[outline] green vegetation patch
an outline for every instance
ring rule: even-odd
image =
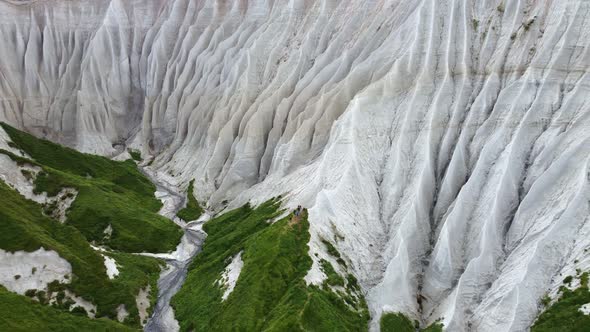
[[[39,166],[43,169],[35,179],[35,193],[47,192],[49,196],[54,196],[66,187],[78,189],[78,195],[67,213],[67,223],[75,227],[90,241],[126,252],[167,252],[174,249],[182,236],[182,231],[171,221],[157,214],[162,204],[154,196],[155,187],[138,169],[134,162],[129,160],[123,162],[110,160],[103,157],[82,153],[33,136],[2,123],[0,124],[8,134],[15,145],[32,157],[34,161],[19,157],[6,151],[0,151],[20,164],[29,164]],[[104,231],[110,225],[113,231],[111,236],[105,236]]]
[[[435,323],[434,323],[424,329],[420,330],[423,332],[443,332],[443,324],[439,322]]]
[[[545,310],[538,318],[530,330],[533,332],[558,331],[589,331],[590,323],[590,316],[579,311],[580,307],[585,304],[590,303],[590,292],[588,286],[588,272],[584,272],[580,277],[581,286],[574,290],[571,290],[565,287],[560,287],[561,295],[558,301]],[[549,304],[548,300],[543,302]]]
[[[407,317],[401,313],[384,313],[380,320],[380,324],[381,332],[413,332],[417,331],[428,332],[443,332],[443,324],[439,322],[434,323],[427,327],[423,329],[419,329],[419,324],[417,321],[413,322]]]
[[[187,200],[188,198],[187,206],[179,211],[178,210],[177,216],[182,219],[186,221],[192,221],[198,219],[202,215],[203,211],[202,207],[200,206],[198,202],[195,198],[193,194],[194,188],[194,180],[191,180],[187,191]]]
[[[288,225],[292,215],[271,224],[267,222],[283,212],[279,210],[280,202],[274,198],[253,209],[249,204],[228,212],[206,223],[203,229],[209,234],[202,251],[191,264],[185,283],[171,302],[182,331],[227,331],[231,330],[250,331],[302,331],[306,330],[323,331],[367,331],[369,316],[365,301],[357,294],[338,294],[327,287],[307,286],[304,279],[313,262],[308,254],[309,224],[305,215],[300,220],[302,227]],[[244,264],[234,289],[226,301],[221,301],[224,289],[218,282],[224,270],[234,256],[241,251]],[[344,300],[342,295],[348,296],[348,301]]]
[[[344,267],[348,267],[347,266],[345,262],[336,248],[328,241],[327,240],[322,238],[321,241],[326,247],[328,254],[336,259],[338,263]]]
[[[142,161],[141,152],[137,150],[133,149],[128,149],[128,151],[133,160],[138,161],[138,162]]]
[[[344,287],[345,283],[344,284],[344,279],[336,272],[332,264],[326,260],[321,258],[320,262],[320,264],[322,271],[326,274],[327,278],[325,281],[324,281],[326,285],[335,286],[339,286]]]
[[[151,295],[155,299],[160,268],[160,261],[154,258],[134,255],[126,253],[104,253],[115,258],[119,266],[119,274],[116,278],[111,280],[107,276],[103,258],[99,253],[92,249],[84,236],[78,229],[67,224],[61,224],[42,214],[40,205],[26,199],[13,189],[0,180],[0,221],[0,248],[12,252],[21,250],[32,252],[42,247],[48,250],[54,250],[72,265],[71,283],[64,285],[52,285],[49,290],[49,294],[36,294],[39,292],[29,292],[29,296],[41,297],[47,299],[54,293],[59,296],[64,289],[68,289],[76,294],[97,305],[97,317],[105,316],[116,319],[116,307],[124,303],[130,315],[126,323],[135,326],[139,326],[135,297],[142,288],[151,285],[152,291]],[[8,320],[21,318],[15,317],[4,318]]]
[[[414,325],[411,320],[404,315],[400,313],[386,313],[382,315],[380,322],[381,332],[414,332],[416,329]]]
[[[81,315],[76,315],[64,312],[49,306],[45,306],[25,297],[7,291],[4,287],[0,286],[0,326],[0,330],[5,331],[21,331],[25,332],[36,331],[106,331],[112,332],[117,331],[134,331],[136,330],[107,319],[91,319]]]

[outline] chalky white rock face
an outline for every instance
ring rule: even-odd
[[[540,297],[555,290],[562,272],[589,268],[584,249],[590,246],[590,142],[589,79],[590,5],[587,1],[461,0],[348,0],[232,1],[210,0],[0,1],[0,118],[31,132],[91,152],[113,155],[128,145],[156,158],[153,165],[167,181],[183,186],[195,177],[196,196],[216,207],[221,201],[234,199],[232,207],[249,199],[261,201],[277,194],[288,194],[289,205],[304,204],[309,210],[314,244],[320,236],[333,240],[366,289],[375,327],[382,311],[401,311],[427,325],[440,317],[449,331],[525,331],[538,314]]]
[[[15,251],[17,252],[8,252],[0,249],[0,284],[9,290],[22,295],[28,290],[45,290],[48,284],[54,281],[62,283],[68,283],[72,270],[70,263],[61,257],[54,251],[41,248],[33,252]]]

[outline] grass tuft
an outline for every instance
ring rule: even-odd
[[[186,221],[191,221],[195,220],[199,218],[203,212],[203,210],[195,198],[193,194],[194,186],[194,180],[191,180],[187,191],[187,200],[188,198],[187,206],[179,211],[178,210],[177,216],[182,219]]]
[[[325,239],[322,238],[321,241],[326,247],[329,255],[335,258],[338,263],[339,264],[344,267],[348,267],[346,263],[342,258],[340,254],[336,248],[330,242]]]
[[[128,151],[133,160],[140,162],[143,160],[141,156],[141,152],[137,150],[133,149],[128,149]]]
[[[381,318],[380,322],[380,326],[381,332],[413,332],[417,331],[426,332],[443,332],[443,324],[438,321],[423,329],[419,329],[419,324],[416,320],[414,323],[407,317],[401,313],[384,313]]]
[[[344,280],[335,270],[331,263],[324,259],[320,259],[320,264],[322,271],[326,274],[327,278],[324,282],[324,286],[339,286],[343,287],[344,285]]]

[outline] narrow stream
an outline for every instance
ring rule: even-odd
[[[172,220],[184,229],[184,234],[179,244],[174,252],[163,254],[145,254],[147,255],[164,259],[167,265],[166,269],[162,271],[158,283],[158,298],[155,307],[151,316],[144,327],[144,331],[154,332],[167,331],[179,331],[179,325],[174,316],[174,312],[170,304],[171,299],[181,287],[187,275],[188,266],[192,260],[201,250],[201,246],[207,235],[202,229],[202,224],[211,217],[205,212],[198,220],[187,223],[176,217],[176,213],[185,205],[185,195],[178,192],[175,187],[156,177],[155,174],[143,168],[142,172],[157,186],[156,197],[162,201],[163,206],[159,213],[164,216]]]

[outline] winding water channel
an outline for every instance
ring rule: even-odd
[[[174,312],[170,304],[170,300],[180,289],[186,278],[188,267],[193,258],[201,251],[201,246],[207,235],[202,229],[202,225],[210,218],[209,214],[205,213],[197,220],[186,223],[175,215],[185,204],[186,199],[184,193],[179,193],[176,188],[163,180],[156,177],[155,174],[143,168],[143,172],[157,186],[156,197],[162,201],[163,206],[159,213],[164,216],[170,219],[183,228],[184,233],[179,244],[174,252],[165,254],[145,254],[147,255],[164,259],[167,265],[166,269],[162,271],[158,283],[158,296],[156,304],[152,314],[145,326],[144,331],[154,332],[167,331],[179,331],[179,325],[174,316]]]

